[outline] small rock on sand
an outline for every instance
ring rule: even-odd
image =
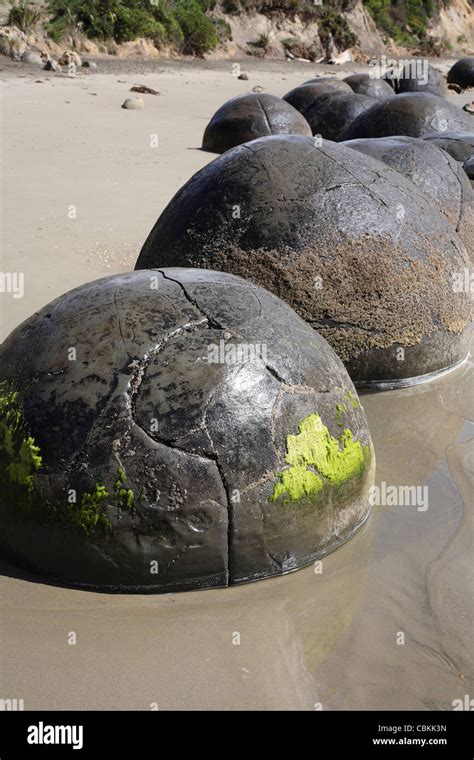
[[[136,110],[144,108],[145,104],[143,98],[127,98],[122,105],[122,108],[130,110]]]
[[[249,78],[247,74],[245,73],[241,73],[238,77],[239,80],[243,80],[247,81]]]

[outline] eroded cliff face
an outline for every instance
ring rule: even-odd
[[[250,54],[260,57],[273,58],[283,58],[288,48],[297,57],[315,59],[324,55],[325,47],[320,38],[320,30],[317,23],[306,23],[298,16],[292,19],[286,16],[270,16],[259,13],[249,14],[225,14],[217,10],[214,14],[228,24],[231,30],[231,39],[225,42],[213,53],[211,57],[229,57]],[[449,8],[441,10],[439,16],[433,19],[429,35],[433,40],[445,45],[444,54],[449,55],[463,54],[474,54],[474,5],[472,0],[452,0]],[[348,28],[357,38],[358,44],[351,48],[355,60],[373,57],[383,54],[404,55],[407,49],[396,43],[382,30],[378,28],[371,14],[361,0],[357,0],[350,10],[340,13],[347,22]],[[343,46],[336,46],[336,54],[342,52]]]
[[[221,27],[230,30],[230,39],[225,40],[214,50],[205,56],[212,58],[240,58],[247,55],[264,58],[282,59],[290,52],[289,56],[314,61],[323,57],[325,53],[325,30],[314,21],[308,21],[297,15],[292,17],[283,12],[266,13],[252,12],[224,13],[224,3],[218,2],[210,15],[221,23]],[[45,35],[44,23],[25,37],[29,47],[48,50],[53,54],[59,54],[66,46],[94,55],[111,54],[123,59],[163,58],[178,57],[178,51],[168,45],[158,48],[148,39],[139,38],[135,40],[118,44],[112,40],[91,40],[79,32],[70,34],[57,44]],[[382,54],[402,56],[408,53],[407,48],[395,43],[386,32],[378,27],[363,0],[353,0],[345,11],[337,11],[348,33],[355,35],[356,45],[342,44],[335,40],[334,55],[340,55],[347,47],[350,51],[349,59],[362,62]],[[441,9],[431,22],[428,34],[435,44],[431,55],[436,55],[435,48],[439,48],[439,53],[446,56],[474,55],[474,0],[450,0],[449,6]],[[0,0],[0,25],[7,24],[9,0]],[[45,0],[32,0],[33,4],[44,11],[46,17]],[[8,55],[8,51],[1,49],[3,53]]]
[[[453,51],[465,52],[470,54],[474,53],[474,5],[472,0],[451,0],[450,7],[440,10],[439,20],[434,24],[432,32],[434,36],[442,39],[446,39],[452,46]]]

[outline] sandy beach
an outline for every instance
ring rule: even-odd
[[[0,665],[1,697],[23,699],[25,709],[154,709],[453,710],[453,701],[474,693],[472,518],[474,474],[472,363],[465,363],[450,374],[412,389],[361,394],[377,456],[376,483],[426,486],[430,502],[425,512],[412,506],[376,507],[362,530],[349,542],[325,558],[320,564],[283,577],[228,589],[164,595],[109,595],[73,590],[35,581],[5,566],[1,584]],[[160,213],[181,185],[216,156],[200,151],[203,130],[213,113],[227,98],[250,91],[255,85],[280,96],[318,72],[344,77],[365,67],[351,63],[338,68],[291,62],[240,62],[250,80],[237,80],[230,62],[135,62],[99,60],[97,69],[71,79],[4,60],[0,63],[2,271],[24,273],[24,297],[0,293],[2,339],[25,318],[66,290],[108,274],[132,270],[142,244]],[[145,109],[130,112],[120,107],[136,83],[159,90],[160,96],[144,95]],[[462,105],[471,95],[451,95],[449,99]],[[445,72],[451,64],[448,60],[435,62]]]

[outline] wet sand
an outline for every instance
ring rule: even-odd
[[[25,709],[413,709],[451,710],[453,701],[473,692],[472,513],[474,472],[472,363],[464,365],[449,375],[413,389],[361,394],[377,454],[377,484],[428,486],[428,510],[419,512],[414,506],[374,507],[370,520],[354,538],[315,566],[281,578],[228,589],[179,594],[130,596],[99,594],[67,589],[16,576],[14,570],[3,567],[0,624],[0,698],[24,699]],[[103,275],[131,269],[144,239],[161,210],[190,175],[215,157],[198,150],[206,122],[224,100],[257,84],[280,96],[314,73],[318,67],[302,64],[244,64],[251,81],[240,81],[231,75],[231,63],[187,65],[155,63],[154,73],[126,73],[125,67],[69,80],[0,65],[2,109],[2,270],[25,272],[25,296],[20,299],[1,293],[2,337],[34,311],[65,290]],[[145,111],[124,111],[119,108],[133,84],[145,83],[164,94],[145,97]],[[150,148],[150,136],[158,134],[159,148]],[[349,66],[343,75],[362,67]]]

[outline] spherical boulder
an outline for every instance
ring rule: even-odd
[[[420,191],[433,201],[454,227],[474,257],[474,195],[460,164],[434,144],[421,139],[404,136],[391,136],[393,137],[360,139],[345,142],[344,145],[381,161],[410,179]]]
[[[395,135],[405,135],[415,137],[420,137],[434,132],[457,131],[471,131],[472,127],[471,117],[444,99],[428,93],[409,92],[400,94],[376,103],[357,117],[347,128],[344,133],[342,139],[346,140],[367,137],[381,137]]]
[[[351,88],[353,92],[377,99],[382,99],[393,96],[393,89],[388,82],[380,78],[372,77],[367,74],[356,74],[346,77],[344,80]]]
[[[214,115],[205,129],[202,146],[203,150],[218,153],[222,153],[231,148],[254,139],[275,134],[291,134],[310,135],[311,131],[309,125],[299,111],[283,99],[269,94],[253,93],[235,97],[226,102]]]
[[[451,68],[448,73],[447,78],[448,83],[458,84],[460,86],[464,89],[474,87],[474,57],[465,57],[456,62]]]
[[[330,84],[312,83],[306,83],[295,88],[283,96],[283,100],[289,103],[301,113],[304,114],[306,110],[310,107],[318,96],[328,92],[340,92]]]
[[[451,155],[457,161],[464,162],[474,154],[474,132],[451,132],[447,131],[442,133],[432,133],[424,136],[423,139],[433,143]]]
[[[375,101],[367,96],[354,93],[334,92],[329,92],[318,96],[304,112],[304,116],[310,126],[313,135],[320,135],[326,140],[339,141],[344,130],[361,114],[371,107]]]
[[[167,269],[115,275],[84,285],[56,299],[17,328],[1,347],[0,400],[3,421],[0,426],[1,545],[4,556],[43,575],[78,586],[117,591],[169,591],[227,585],[284,573],[301,567],[345,542],[368,516],[368,491],[373,482],[374,456],[365,416],[346,370],[327,343],[276,296],[236,276],[200,270]]]
[[[412,92],[430,93],[440,97],[445,97],[447,94],[447,88],[445,80],[440,71],[431,65],[427,63],[426,59],[422,60],[415,59],[407,64],[394,76],[394,88],[397,93]]]
[[[292,136],[263,138],[231,150],[195,174],[173,198],[156,223],[140,253],[136,269],[160,266],[196,266],[241,274],[285,299],[305,320],[322,333],[343,360],[354,382],[362,384],[404,383],[455,364],[466,357],[466,330],[470,312],[469,293],[453,291],[453,273],[464,271],[470,262],[464,245],[444,216],[410,180],[376,160],[328,140],[321,147],[311,138]]]

